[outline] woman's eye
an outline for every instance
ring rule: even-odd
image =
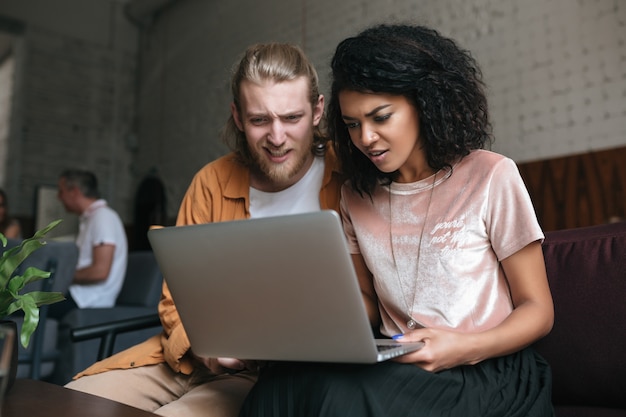
[[[354,129],[358,127],[359,127],[359,123],[357,122],[345,122],[347,129]]]
[[[379,116],[377,116],[373,119],[377,122],[383,122],[387,120],[391,117],[391,113],[387,114],[381,115]]]

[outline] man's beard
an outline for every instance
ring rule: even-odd
[[[253,158],[255,162],[257,173],[265,178],[269,182],[273,184],[280,185],[290,182],[293,177],[297,175],[308,161],[310,149],[306,147],[306,151],[298,155],[299,159],[295,160],[291,159],[284,163],[277,164],[269,161],[267,159],[264,155],[255,150],[251,152]],[[293,150],[290,152],[300,152],[300,150]]]

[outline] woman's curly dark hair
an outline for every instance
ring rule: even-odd
[[[360,193],[370,194],[378,182],[390,183],[395,173],[383,173],[360,151],[352,143],[339,106],[339,93],[345,90],[402,95],[416,106],[420,119],[420,130],[429,166],[436,170],[449,166],[457,160],[469,154],[471,150],[483,148],[487,142],[491,142],[492,136],[482,75],[475,59],[452,40],[441,35],[435,30],[421,26],[383,24],[367,29],[354,37],[346,39],[338,45],[331,63],[332,73],[331,97],[328,108],[328,129],[345,174],[350,178],[352,187]]]

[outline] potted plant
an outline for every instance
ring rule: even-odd
[[[50,273],[35,267],[29,267],[21,274],[15,274],[16,270],[22,262],[36,250],[46,244],[42,239],[48,232],[59,224],[63,220],[56,220],[37,232],[32,237],[22,240],[18,245],[3,252],[0,258],[0,320],[5,320],[12,314],[20,310],[24,312],[24,321],[20,335],[20,341],[24,347],[28,346],[31,337],[39,324],[39,306],[55,303],[64,300],[63,294],[59,292],[32,291],[24,293],[19,293],[27,284],[50,277]],[[3,247],[7,246],[7,238],[0,232],[0,237]]]

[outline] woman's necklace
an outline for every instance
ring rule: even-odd
[[[392,196],[391,184],[389,185],[389,217],[390,221],[389,230],[391,253],[399,285],[402,290],[407,316],[407,320],[406,324],[409,329],[414,329],[418,327],[418,323],[414,319],[412,315],[412,310],[415,303],[417,288],[417,282],[414,283],[411,299],[410,297],[411,303],[408,302],[406,296],[408,293],[405,289],[399,272],[394,246],[392,229],[393,223]],[[433,174],[433,178],[426,211],[420,234],[416,262],[415,281],[417,280],[418,276],[421,251],[424,232],[434,191],[437,173]]]

